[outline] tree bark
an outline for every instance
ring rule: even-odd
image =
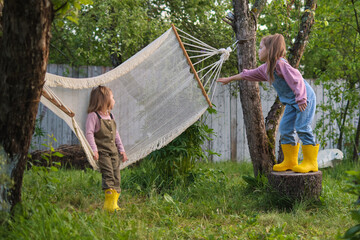
[[[300,28],[294,43],[289,52],[288,57],[289,64],[295,68],[299,68],[300,61],[303,54],[310,35],[312,25],[314,24],[316,4],[317,0],[306,0],[305,6],[305,10],[301,20]],[[275,143],[276,139],[276,134],[284,109],[283,105],[279,102],[278,97],[274,103],[270,110],[266,119],[266,127],[267,133],[271,143]],[[283,162],[283,154],[279,154],[277,163]],[[276,150],[271,148],[270,151],[274,154]],[[275,148],[275,144],[271,144],[270,146]],[[281,148],[280,148],[278,153],[282,153]]]
[[[269,139],[269,140],[272,162],[275,162],[276,156],[275,152],[276,148],[276,134],[278,130],[279,124],[285,108],[283,104],[280,101],[278,96],[277,96],[274,103],[271,108],[265,120],[266,133]],[[280,163],[283,158],[283,153],[281,148],[280,146],[278,153],[278,159],[277,163]]]
[[[21,199],[21,190],[24,170],[26,165],[27,154],[35,124],[36,115],[44,81],[48,59],[50,35],[50,28],[53,17],[52,4],[50,0],[31,0],[27,1],[23,0],[5,0],[4,3],[2,23],[3,31],[3,36],[0,44],[1,48],[0,57],[0,87],[1,91],[0,100],[0,148],[1,168],[5,173],[12,180],[13,184],[6,182],[0,184],[0,210],[4,211],[8,211],[14,207]]]
[[[355,138],[353,152],[353,160],[354,162],[358,162],[359,156],[359,146],[360,130],[360,113],[359,115],[358,122]]]
[[[286,171],[284,172],[271,172],[268,176],[269,184],[273,190],[279,194],[282,198],[285,197],[292,202],[306,200],[319,200],[322,188],[322,173],[321,171],[305,173],[295,173],[291,171]]]
[[[268,174],[271,170],[274,163],[270,161],[271,157],[271,154],[269,150],[269,142],[266,133],[264,119],[262,113],[259,86],[257,82],[243,81],[238,82],[240,89],[240,98],[242,106],[245,125],[250,154],[254,170],[254,175],[263,174]],[[248,1],[244,0],[234,0],[233,3],[235,19],[233,27],[238,41],[237,55],[238,61],[238,71],[241,72],[244,68],[251,69],[256,67],[256,52],[255,48],[256,32],[256,18],[260,13],[259,9],[263,9],[262,4],[266,4],[266,1],[257,1],[254,6],[257,6],[255,13],[249,10]]]

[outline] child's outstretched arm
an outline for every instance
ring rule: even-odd
[[[268,81],[267,73],[266,72],[267,66],[268,65],[264,64],[255,69],[243,69],[243,71],[241,73],[234,75],[230,77],[224,78],[220,78],[216,81],[222,83],[223,85],[227,84],[232,81],[237,80],[259,81]]]
[[[216,81],[222,83],[224,85],[230,83],[231,81],[238,80],[242,80],[241,75],[242,74],[236,74],[238,75],[234,75],[230,77],[222,78],[220,78]]]

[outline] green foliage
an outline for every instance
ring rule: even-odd
[[[247,184],[246,190],[250,193],[256,195],[259,200],[263,202],[263,206],[269,209],[273,209],[276,208],[283,211],[284,210],[290,211],[294,209],[299,203],[299,202],[291,198],[280,193],[276,190],[271,187],[268,182],[268,178],[264,175],[258,175],[257,177],[253,177],[248,175],[244,175],[243,179]],[[303,204],[308,205],[304,200]]]
[[[33,146],[37,144],[37,138],[45,136],[46,132],[42,127],[41,129],[41,118],[37,118],[35,122],[35,126],[34,133],[32,137],[32,140],[30,148],[32,149],[35,147]]]
[[[11,188],[14,184],[14,180],[10,177],[10,173],[8,172],[7,172],[9,161],[7,158],[7,154],[4,150],[3,146],[0,146],[0,186],[2,186],[2,189],[11,189]],[[0,211],[0,223],[9,216],[7,211]],[[5,201],[0,201],[0,209],[9,209],[11,206]],[[3,198],[2,196],[1,199]]]
[[[360,239],[360,171],[349,171],[347,172],[348,176],[347,181],[346,192],[347,192],[354,195],[358,198],[355,204],[357,208],[356,210],[352,210],[351,212],[351,216],[353,220],[357,223],[356,225],[347,230],[343,238],[351,240]]]
[[[141,164],[139,169],[134,171],[132,178],[131,184],[136,184],[135,189],[148,192],[154,189],[160,190],[163,188],[168,188],[174,186],[175,183],[179,181],[185,184],[193,181],[195,172],[194,171],[196,163],[198,160],[207,161],[208,157],[202,148],[205,140],[210,140],[209,136],[214,131],[201,121],[198,121],[170,143],[164,147],[151,153],[145,158]],[[217,154],[209,150],[207,154]]]
[[[54,12],[55,12],[55,23],[58,27],[62,27],[64,26],[64,22],[69,21],[73,22],[77,24],[78,22],[78,13],[81,9],[81,5],[89,5],[93,3],[91,0],[52,0]]]
[[[284,37],[287,45],[289,48],[292,44],[292,41],[296,36],[299,29],[299,21],[303,13],[304,1],[295,1],[295,4],[288,8],[289,0],[286,5],[283,1],[270,1],[264,9],[258,20],[259,26],[257,33],[257,46],[259,46],[262,37],[270,34],[281,33]]]
[[[59,167],[61,166],[61,162],[55,162],[53,161],[53,157],[63,157],[63,155],[55,150],[53,146],[53,142],[57,142],[56,138],[51,134],[52,135],[48,135],[49,139],[47,139],[45,143],[41,144],[44,146],[49,150],[50,150],[50,153],[45,153],[41,155],[42,160],[35,159],[32,161],[40,163],[38,166],[31,163],[30,162],[31,167],[31,171],[32,171],[37,174],[41,178],[43,182],[39,184],[43,184],[49,188],[54,188],[54,183],[58,183],[59,179],[55,177],[54,177],[49,173],[56,172],[57,172]],[[46,164],[44,165],[44,161],[42,161],[45,160]]]
[[[140,50],[153,40],[162,34],[169,26],[164,24],[161,19],[155,19],[148,16],[149,7],[147,1],[141,0],[129,1],[97,0],[91,5],[83,5],[78,16],[78,23],[67,21],[63,22],[64,26],[62,28],[55,26],[52,30],[52,39],[50,51],[50,63],[63,63],[80,66],[81,65],[92,65],[109,66],[113,65],[111,56],[119,63],[123,62]]]
[[[232,7],[230,1],[198,1],[191,0],[179,2],[158,0],[124,0],[120,1],[108,0],[95,0],[92,5],[83,5],[78,15],[78,23],[65,20],[60,28],[56,23],[52,29],[52,35],[49,59],[51,63],[78,65],[86,65],[115,66],[125,61],[142,49],[170,28],[171,23],[212,46],[219,48],[231,46],[235,40],[232,28],[221,20]],[[236,54],[232,54],[229,61],[223,66],[223,73],[233,73],[236,69]]]
[[[248,176],[243,176],[243,180],[248,184],[248,187],[250,190],[259,191],[265,190],[268,186],[268,181],[266,176],[265,175],[261,175],[259,174],[258,176],[254,177],[247,175]]]
[[[213,130],[208,127],[207,125],[200,121],[198,121],[187,129],[187,130],[174,140],[170,144],[159,150],[153,152],[146,158],[149,160],[155,162],[156,166],[160,170],[160,174],[165,181],[166,181],[174,177],[188,174],[194,167],[196,161],[201,159],[207,161],[207,155],[203,152],[202,146],[206,140],[210,140],[209,135],[213,134]]]

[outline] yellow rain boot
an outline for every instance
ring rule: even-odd
[[[318,171],[318,166],[317,159],[319,147],[319,144],[315,145],[317,146],[309,145],[304,145],[302,146],[303,156],[304,158],[301,164],[293,168],[293,171],[296,172],[303,173],[314,172]]]
[[[290,144],[283,144],[281,145],[284,156],[284,160],[283,162],[279,164],[275,164],[273,167],[273,171],[282,172],[282,171],[291,170],[296,166],[298,165],[298,153],[300,144],[299,143],[295,146],[294,146]]]
[[[121,193],[118,193],[114,188],[113,192],[115,196],[114,197],[114,207],[115,211],[122,211],[123,209],[118,206],[118,201],[120,194]]]
[[[105,200],[104,204],[103,209],[109,212],[113,212],[115,210],[114,205],[114,201],[115,195],[113,191],[113,189],[106,189],[105,192]]]

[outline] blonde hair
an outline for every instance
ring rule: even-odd
[[[107,110],[109,110],[111,105],[111,101],[110,97],[112,92],[111,89],[105,86],[98,85],[100,86],[97,87],[92,89],[90,96],[90,99],[88,108],[87,112],[89,113],[103,110],[104,108],[105,106]]]
[[[274,71],[276,67],[276,63],[279,58],[284,57],[285,59],[286,53],[286,46],[284,37],[280,34],[273,34],[275,35],[270,35],[265,37],[261,40],[266,48],[268,54],[267,55],[266,64],[267,62],[267,75],[268,75],[270,79],[271,84],[274,80]]]

